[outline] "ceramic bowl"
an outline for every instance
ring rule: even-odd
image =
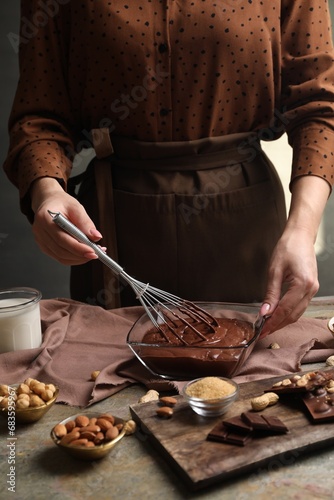
[[[46,402],[42,406],[36,407],[30,407],[22,409],[15,409],[15,423],[33,423],[41,419],[51,408],[55,403],[57,399],[59,393],[59,389],[60,388],[56,387],[56,391],[54,394],[53,398]],[[3,417],[8,418],[8,410],[5,408],[1,408],[1,414]],[[19,384],[13,384],[9,386],[15,389]]]
[[[120,424],[124,425],[120,431],[117,437],[110,441],[95,446],[91,448],[80,446],[74,446],[70,444],[62,444],[60,439],[55,435],[54,430],[54,425],[51,431],[51,437],[54,443],[65,452],[70,455],[78,459],[91,461],[100,459],[108,455],[118,442],[123,438],[126,433],[124,426],[125,422],[123,419],[114,416],[115,421],[115,425]],[[99,417],[102,413],[80,413],[67,418],[58,423],[61,424],[65,424],[71,420],[74,420],[77,416],[81,415],[85,415],[91,418],[95,417]]]
[[[216,417],[224,414],[238,397],[239,389],[237,384],[233,380],[222,377],[205,377],[190,381],[182,388],[182,396],[188,403],[194,412],[204,417]],[[205,382],[210,379],[217,379],[224,382],[230,386],[232,391],[230,394],[212,398],[204,397],[196,397],[189,394],[193,385],[198,382]]]
[[[262,325],[256,323],[260,306],[259,304],[204,303],[195,303],[217,318],[228,318],[250,323],[251,329],[250,338],[241,342],[236,340],[224,345],[201,341],[188,345],[180,344],[175,337],[175,342],[166,342],[162,336],[157,340],[147,340],[146,334],[153,326],[148,314],[144,314],[132,327],[127,338],[127,343],[140,362],[156,376],[173,380],[190,380],[201,376],[212,375],[221,376],[230,378],[238,373],[251,353],[261,332]]]

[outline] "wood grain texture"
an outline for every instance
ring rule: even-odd
[[[206,436],[219,420],[232,417],[251,409],[250,398],[261,394],[275,382],[284,377],[276,377],[272,379],[240,384],[240,397],[223,417],[211,418],[204,418],[193,412],[181,396],[177,396],[177,401],[172,419],[164,420],[156,416],[157,402],[132,405],[130,409],[133,418],[139,426],[140,438],[149,440],[159,451],[180,476],[191,490],[196,490],[231,478],[244,473],[256,472],[265,468],[271,470],[294,463],[300,455],[327,446],[334,445],[334,423],[313,424],[299,396],[282,395],[277,404],[264,410],[263,414],[278,416],[289,429],[288,434],[255,438],[244,447],[207,441]]]

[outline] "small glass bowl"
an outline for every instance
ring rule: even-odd
[[[232,380],[227,378],[221,377],[215,377],[230,384],[230,385],[234,386],[234,392],[228,395],[218,398],[212,399],[205,399],[191,396],[187,393],[187,389],[196,382],[203,380],[208,377],[204,377],[193,380],[189,382],[183,387],[182,391],[182,395],[188,403],[194,412],[204,417],[216,417],[224,414],[232,404],[237,398],[239,393],[239,388],[237,384]]]

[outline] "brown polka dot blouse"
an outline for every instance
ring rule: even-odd
[[[88,0],[21,1],[20,78],[10,120],[10,148],[4,167],[10,179],[18,186],[22,198],[35,178],[52,175],[66,183],[72,167],[71,154],[88,145],[88,133],[92,128],[109,127],[112,134],[134,138],[144,141],[184,141],[256,130],[262,140],[272,140],[287,132],[294,151],[292,177],[310,174],[318,175],[333,184],[334,94],[333,48],[327,0],[199,0],[195,1],[175,0],[98,1]]]

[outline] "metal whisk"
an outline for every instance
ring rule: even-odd
[[[60,227],[81,242],[87,245],[93,249],[99,260],[109,267],[112,271],[130,285],[135,293],[137,298],[141,303],[154,326],[160,331],[164,338],[168,341],[168,337],[160,325],[165,324],[170,331],[184,344],[188,344],[176,331],[177,322],[181,322],[190,329],[203,340],[208,340],[206,336],[197,328],[204,324],[208,332],[214,333],[218,322],[213,316],[203,309],[195,304],[189,301],[140,281],[127,274],[122,267],[105,253],[100,246],[93,242],[78,228],[59,212],[54,212],[48,211],[54,222]]]

